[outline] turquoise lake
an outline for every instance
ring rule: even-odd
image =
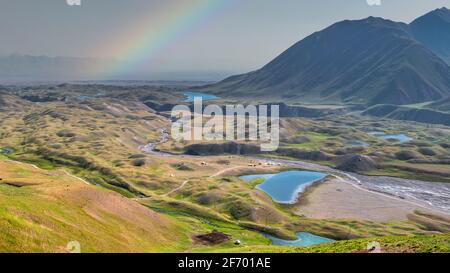
[[[413,140],[414,139],[404,134],[388,134],[381,132],[370,132],[368,133],[378,138],[383,139],[389,140],[391,139],[396,140],[402,143],[408,142]]]
[[[300,232],[296,234],[298,239],[290,241],[291,240],[285,240],[281,239],[268,235],[263,235],[266,237],[270,239],[273,245],[283,246],[300,247],[309,246],[324,243],[334,242],[335,240],[319,236],[304,232]]]
[[[184,101],[185,102],[194,102],[195,97],[201,97],[203,101],[209,101],[218,99],[218,97],[214,95],[203,93],[197,92],[193,92],[189,91],[183,93],[186,98]]]
[[[295,203],[299,194],[308,186],[317,181],[321,180],[328,175],[324,173],[305,171],[289,171],[276,174],[268,174],[252,175],[242,176],[241,179],[248,182],[258,179],[263,178],[264,182],[256,186],[256,188],[263,191],[272,197],[273,200],[278,203],[288,204]]]

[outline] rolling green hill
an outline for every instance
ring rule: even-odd
[[[45,171],[31,165],[10,161],[0,156],[0,252],[68,252],[67,244],[72,241],[80,242],[82,252],[151,252],[174,251],[190,241],[185,229],[182,225],[135,202],[116,193],[92,185],[88,185],[79,179],[62,170]]]
[[[248,247],[222,251],[224,252],[265,253],[340,253],[350,253],[354,252],[361,253],[368,252],[367,249],[369,245],[373,245],[373,241],[379,243],[381,248],[381,252],[388,253],[446,253],[450,252],[450,234],[439,234],[441,235],[419,236],[393,236],[361,239],[342,241],[300,248],[267,246],[263,247]]]

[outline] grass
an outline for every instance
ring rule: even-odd
[[[260,223],[256,223],[255,221],[241,220],[230,218],[227,209],[220,209],[227,203],[219,204],[213,207],[207,208],[203,206],[194,206],[188,202],[178,200],[172,202],[170,198],[165,200],[156,200],[154,199],[144,202],[153,209],[169,214],[181,214],[190,216],[208,222],[220,222],[224,224],[238,226],[245,229],[270,234],[280,238],[288,239],[292,239],[295,232],[308,232],[325,237],[340,240],[346,240],[360,238],[383,236],[407,236],[430,235],[439,232],[447,232],[448,220],[442,219],[433,215],[418,212],[410,215],[410,219],[402,221],[378,222],[346,219],[338,220],[339,219],[331,220],[311,219],[290,214],[291,206],[277,206],[277,210],[282,213],[284,220],[269,224],[262,218]]]
[[[329,138],[330,137],[324,134],[312,132],[304,132],[306,133],[301,133],[301,135],[309,138],[309,141],[308,141],[304,143],[295,144],[291,144],[287,145],[287,147],[296,148],[300,148],[312,150],[316,149],[320,149],[323,145]]]
[[[194,244],[189,246],[186,251],[193,252],[211,252],[220,249],[232,249],[238,247],[234,245],[234,240],[241,240],[241,246],[268,245],[271,244],[269,240],[257,231],[253,231],[233,223],[220,221],[215,219],[199,217],[188,213],[185,213],[173,210],[163,209],[158,209],[158,212],[171,217],[184,224],[185,225],[189,226],[191,234],[197,235],[209,233],[213,231],[218,231],[231,236],[230,240],[219,245],[210,246],[199,244]]]
[[[0,175],[8,178],[12,185],[0,185],[0,231],[6,231],[0,237],[0,251],[63,252],[67,240],[80,240],[85,251],[121,251],[195,251],[208,252],[216,250],[237,249],[231,241],[220,246],[206,246],[192,245],[190,236],[216,229],[242,241],[245,247],[267,247],[275,250],[260,233],[264,232],[289,239],[295,231],[305,231],[331,238],[348,239],[365,237],[430,235],[439,231],[445,232],[446,223],[425,215],[412,215],[408,221],[381,223],[348,219],[338,220],[309,219],[294,214],[293,208],[276,204],[267,196],[254,188],[263,181],[244,182],[233,176],[243,169],[261,173],[275,173],[276,167],[249,167],[252,158],[224,156],[195,158],[183,157],[157,157],[142,155],[146,162],[145,166],[133,166],[132,161],[139,145],[158,141],[160,128],[170,128],[168,121],[151,113],[130,96],[130,100],[113,100],[108,98],[83,104],[72,103],[69,108],[64,102],[33,104],[29,107],[12,112],[0,113],[0,147],[13,147],[16,151],[8,156],[0,155],[0,162],[10,158],[37,165],[41,170],[9,162],[8,168],[0,168]],[[380,155],[379,160],[383,162],[402,148],[418,149],[414,143],[402,144],[382,141],[363,133],[369,128],[379,128],[388,132],[410,132],[415,139],[428,143],[448,136],[436,129],[400,122],[372,120],[349,115],[344,121],[341,117],[322,119],[309,119],[295,118],[282,120],[285,136],[306,135],[311,141],[289,147],[325,152],[335,156],[345,140],[354,138],[368,142],[371,146],[356,152],[367,155],[376,152]],[[419,170],[391,168],[386,167],[374,174],[437,180],[441,177],[425,174]],[[124,215],[109,207],[115,201],[125,202],[128,213]],[[209,193],[217,194],[218,199],[206,204],[200,204],[197,197]],[[62,173],[61,167],[93,183],[89,186]],[[432,163],[446,158],[450,153],[449,149],[439,149],[439,155],[427,158]],[[159,210],[159,214],[148,219],[144,211]],[[190,181],[182,188],[168,195],[186,180]],[[218,172],[231,167],[240,167],[215,176]],[[337,162],[330,160],[319,164],[334,166]],[[181,142],[172,148],[182,151],[184,146]],[[335,129],[344,123],[351,123],[350,127]],[[145,206],[135,207],[137,198]],[[408,167],[422,165],[403,162]],[[439,170],[440,166],[433,164],[433,170]],[[80,192],[81,186],[90,188]],[[208,162],[207,166],[202,166],[201,161]],[[39,184],[21,186],[30,182]],[[143,194],[150,198],[139,199]],[[159,222],[167,224],[163,229]],[[147,219],[144,223],[137,220]]]
[[[251,180],[253,181],[247,182],[250,188],[251,187],[253,189],[257,187],[259,185],[263,183],[264,183],[265,179],[263,178],[259,178],[255,179]]]
[[[0,246],[0,252],[65,252],[67,243],[75,240],[80,242],[83,252],[148,252],[175,251],[187,247],[190,243],[187,237],[189,227],[170,218],[156,214],[132,201],[106,190],[86,185],[59,171],[45,171],[26,165],[0,160],[0,176],[3,180],[0,184]],[[9,181],[29,181],[37,185],[16,187],[5,184]]]
[[[230,218],[219,213],[212,209],[202,206],[183,201],[174,200],[162,201],[163,200],[156,201],[152,201],[149,203],[145,200],[142,201],[140,201],[142,204],[152,209],[160,211],[176,213],[182,213],[190,215],[196,217],[200,217],[206,219],[218,220],[219,221],[231,223]]]
[[[369,244],[376,242],[380,244],[381,248],[381,252],[390,253],[450,253],[450,234],[438,234],[440,235],[416,236],[395,236],[379,237],[351,240],[334,242],[307,247],[291,247],[269,246],[257,246],[218,250],[217,252],[251,253],[341,253],[364,252],[366,251]]]
[[[126,188],[117,186],[112,183],[114,179],[102,173],[97,170],[91,170],[84,168],[79,167],[71,163],[63,164],[62,161],[64,159],[55,159],[47,156],[47,158],[42,158],[41,156],[34,154],[20,153],[22,154],[17,154],[11,157],[15,160],[35,165],[40,168],[44,170],[54,170],[58,168],[63,168],[67,169],[71,172],[95,185],[103,186],[103,188],[111,190],[121,194],[122,195],[131,198],[136,196],[136,192],[131,192]]]
[[[351,239],[393,235],[400,236],[427,235],[439,232],[446,232],[445,228],[441,228],[444,224],[429,217],[421,217],[422,223],[417,220],[416,213],[411,215],[410,220],[382,222],[376,222],[363,220],[341,219],[312,219],[303,217],[294,221],[286,226],[287,230],[292,230],[296,232],[307,232],[321,236],[338,240],[346,240]],[[433,226],[438,226],[442,229],[429,228]],[[422,224],[427,222],[427,225]]]

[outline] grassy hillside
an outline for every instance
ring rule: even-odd
[[[439,234],[441,235],[419,236],[397,236],[370,238],[352,240],[344,241],[340,241],[308,247],[297,248],[287,247],[276,247],[272,246],[264,247],[247,247],[237,248],[230,250],[223,250],[227,252],[264,253],[339,253],[364,252],[367,250],[368,243],[377,242],[381,245],[381,251],[385,253],[446,253],[450,252],[450,234]]]
[[[89,185],[61,170],[45,171],[23,163],[8,161],[4,158],[0,158],[0,252],[66,252],[66,246],[69,241],[79,241],[83,252],[143,252],[174,251],[189,243],[185,228],[180,224],[116,193],[95,186]]]
[[[339,22],[323,30],[309,36],[295,44],[262,68],[249,73],[230,77],[218,83],[203,87],[200,90],[214,93],[226,98],[262,99],[309,103],[345,103],[374,105],[381,104],[390,104],[401,105],[438,100],[449,96],[448,86],[450,85],[449,66],[422,44],[418,43],[410,33],[408,25],[378,18],[371,17],[361,20]],[[359,41],[350,43],[352,37],[360,37]]]

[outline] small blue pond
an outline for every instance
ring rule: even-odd
[[[203,101],[209,101],[218,99],[218,97],[214,95],[210,94],[203,93],[197,92],[193,92],[190,91],[182,93],[187,97],[186,98],[184,101],[185,102],[194,102],[195,97],[201,97]]]
[[[413,139],[403,134],[393,134],[389,135],[383,135],[378,137],[380,138],[389,140],[390,139],[397,140],[401,142],[408,142],[412,140]]]
[[[328,238],[322,237],[308,233],[304,232],[300,232],[296,234],[297,236],[297,240],[285,240],[281,239],[268,235],[265,234],[264,236],[270,239],[272,244],[275,245],[281,246],[300,247],[308,246],[325,243],[334,242],[334,240]]]
[[[288,204],[295,203],[299,194],[308,186],[317,181],[321,180],[328,175],[324,173],[303,171],[289,171],[276,174],[250,175],[240,177],[245,181],[249,182],[263,177],[264,182],[256,186],[256,188],[263,191],[272,197],[273,200],[278,203]]]
[[[414,139],[404,134],[388,134],[381,132],[369,132],[370,135],[373,135],[378,138],[388,140],[396,140],[402,143],[408,142],[413,140]]]
[[[353,140],[351,141],[347,141],[345,144],[350,147],[368,147],[369,145],[369,144],[363,141],[357,140]]]
[[[11,148],[0,148],[0,154],[6,155],[11,154],[15,152],[15,150]]]

